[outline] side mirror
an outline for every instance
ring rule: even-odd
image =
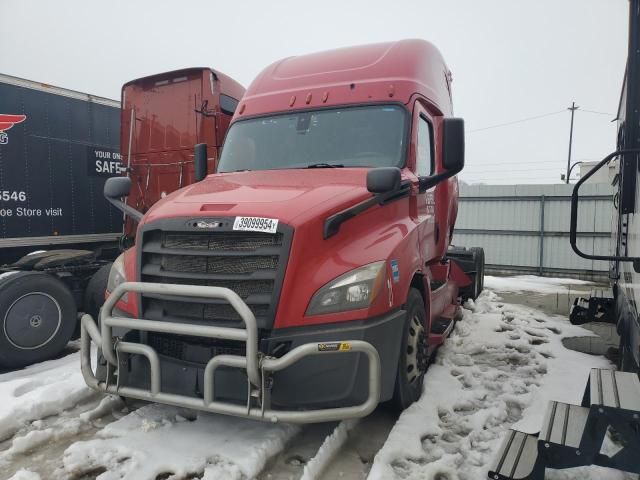
[[[431,176],[419,178],[419,191],[423,192],[433,187],[442,181],[455,175],[461,171],[464,167],[465,144],[464,135],[464,121],[460,118],[445,118],[442,123],[443,133],[443,140],[442,157],[444,172]]]
[[[400,189],[401,181],[401,172],[399,168],[395,167],[380,167],[378,168],[374,168],[368,171],[367,176],[367,188],[370,193],[386,193]]]
[[[454,172],[451,176],[460,172],[464,167],[465,145],[464,120],[460,118],[445,118],[443,121],[443,166],[449,172]]]
[[[138,222],[142,219],[143,214],[134,208],[122,201],[121,198],[129,195],[131,188],[131,180],[127,177],[111,177],[106,180],[103,192],[106,199],[113,205],[121,211],[131,217],[134,221]]]
[[[103,193],[105,197],[109,199],[119,199],[128,196],[130,192],[131,188],[131,180],[127,177],[110,177],[105,181]]]
[[[207,161],[208,161],[207,146],[205,143],[201,143],[194,146],[194,177],[196,182],[203,180],[207,175],[208,166]]]

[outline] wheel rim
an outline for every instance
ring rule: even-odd
[[[407,380],[409,384],[415,384],[426,370],[428,357],[427,352],[427,342],[424,328],[418,315],[414,315],[411,319],[408,329],[406,356],[406,368]]]
[[[10,306],[4,316],[4,333],[9,342],[18,349],[31,350],[39,348],[50,342],[55,336],[60,328],[62,321],[62,314],[60,306],[56,299],[44,292],[31,292],[16,299]]]

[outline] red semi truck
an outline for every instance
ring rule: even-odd
[[[82,372],[88,385],[99,391],[209,411],[270,421],[315,422],[368,415],[380,401],[392,401],[402,409],[419,397],[429,358],[453,327],[461,295],[475,297],[482,288],[483,256],[481,249],[449,249],[457,212],[457,174],[464,166],[464,121],[452,116],[451,75],[438,49],[419,39],[341,49],[285,59],[266,68],[249,87],[233,117],[214,175],[204,176],[207,156],[204,145],[196,146],[196,183],[163,197],[143,215],[118,199],[132,195],[129,178],[114,178],[105,185],[105,196],[138,221],[136,243],[121,256],[111,273],[108,298],[98,320],[85,315],[82,320]],[[100,348],[95,372],[90,364],[91,341]]]
[[[169,193],[194,182],[193,149],[194,144],[207,144],[209,153],[208,168],[211,172],[215,169],[223,141],[239,100],[244,94],[245,89],[237,82],[223,73],[206,67],[202,68],[190,68],[158,74],[130,81],[123,85],[121,97],[121,122],[120,139],[121,151],[129,177],[134,185],[127,199],[127,204],[143,214],[158,200]],[[135,235],[136,223],[127,218],[125,245],[130,246]]]

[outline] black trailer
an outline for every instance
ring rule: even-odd
[[[119,150],[120,122],[120,105],[117,101],[0,74],[0,323],[0,367],[16,367],[50,358],[62,350],[75,332],[79,310],[95,313],[103,298],[110,262],[118,254],[123,225],[122,214],[104,199],[103,190],[105,180],[122,172]]]

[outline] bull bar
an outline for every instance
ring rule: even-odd
[[[89,387],[102,392],[210,412],[274,422],[301,423],[312,423],[364,417],[373,411],[379,402],[381,389],[381,368],[379,354],[375,347],[366,341],[350,340],[303,344],[289,351],[280,358],[271,357],[259,352],[256,319],[249,307],[234,291],[223,287],[132,282],[125,282],[116,287],[100,310],[100,329],[92,317],[86,313],[81,319],[81,368],[84,379]],[[268,392],[270,385],[266,374],[285,369],[306,356],[338,354],[347,352],[361,352],[368,356],[368,396],[364,403],[353,406],[304,410],[289,410],[271,409]],[[204,369],[203,398],[161,392],[161,365],[158,353],[149,345],[118,340],[114,341],[112,327],[244,342],[246,347],[245,355],[220,354],[212,357]],[[225,300],[234,308],[244,323],[244,329],[240,328],[188,324],[115,316],[113,311],[118,301],[127,292],[195,298],[212,298]],[[150,390],[111,383],[97,379],[91,364],[91,342],[98,346],[109,366],[119,368],[118,355],[122,353],[145,356],[149,363]],[[243,369],[247,376],[247,405],[215,400],[214,379],[216,369],[221,366]]]

